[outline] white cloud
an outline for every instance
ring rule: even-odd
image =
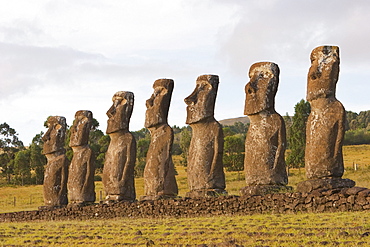
[[[185,121],[185,106],[183,99],[193,91],[197,76],[204,74],[217,74],[221,77],[216,107],[216,119],[242,116],[244,104],[244,86],[248,81],[248,71],[251,64],[258,61],[273,61],[279,64],[281,70],[280,85],[276,100],[277,111],[283,114],[288,111],[292,114],[295,103],[305,97],[306,75],[310,65],[309,54],[314,47],[324,44],[338,44],[341,49],[341,73],[337,96],[347,108],[356,111],[370,109],[367,98],[369,71],[369,53],[366,48],[370,40],[369,21],[370,2],[363,0],[353,1],[337,0],[321,1],[255,0],[205,1],[187,0],[131,1],[121,0],[105,1],[101,0],[61,1],[52,0],[26,1],[8,1],[0,10],[0,122],[7,122],[21,134],[21,138],[27,144],[36,133],[43,129],[42,124],[48,115],[63,115],[71,125],[75,111],[82,109],[92,110],[104,130],[107,117],[105,113],[110,106],[112,94],[119,90],[133,91],[135,95],[135,105],[130,128],[136,130],[143,127],[145,112],[145,101],[152,93],[152,83],[159,78],[173,78],[175,83],[168,123],[183,126]]]

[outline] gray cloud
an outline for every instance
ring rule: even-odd
[[[368,23],[370,23],[370,2],[362,0],[358,1],[333,0],[325,1],[318,0],[310,1],[274,1],[230,1],[238,6],[237,14],[239,18],[238,24],[234,28],[230,36],[222,43],[221,54],[227,57],[232,70],[239,73],[245,70],[245,65],[257,61],[270,60],[283,64],[290,64],[290,66],[301,66],[307,63],[311,50],[317,46],[327,44],[339,45],[344,56],[353,67],[365,62],[369,64],[368,54],[364,52],[366,45],[370,43],[370,29]]]

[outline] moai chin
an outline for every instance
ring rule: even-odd
[[[52,116],[47,119],[48,130],[42,138],[43,142],[43,153],[47,159],[47,164],[45,168],[44,177],[43,189],[44,195],[44,202],[46,206],[60,206],[68,204],[67,191],[68,167],[69,163],[67,158],[65,154],[64,144],[65,140],[66,128],[66,118],[59,116]]]
[[[105,161],[103,171],[103,184],[106,195],[106,202],[113,201],[120,201],[124,200],[129,201],[133,201],[136,197],[134,181],[134,169],[136,158],[136,142],[134,136],[129,131],[129,124],[133,109],[134,103],[134,95],[132,92],[124,91],[116,92],[112,98],[113,104],[107,112],[108,120],[106,133],[109,134],[111,140],[105,156]]]
[[[244,114],[249,116],[250,122],[250,126],[246,136],[244,168],[247,186],[241,189],[241,194],[245,196],[267,194],[281,190],[291,189],[286,186],[288,179],[284,155],[286,147],[286,133],[284,120],[275,110],[275,97],[279,82],[279,68],[277,64],[269,62],[260,62],[252,65],[249,72],[250,81],[246,84],[245,89],[246,96],[245,103]]]
[[[190,125],[192,129],[192,136],[189,149],[187,170],[188,178],[188,183],[190,190],[186,196],[189,197],[202,197],[222,195],[227,195],[225,188],[225,178],[222,159],[223,153],[223,135],[222,126],[214,119],[214,107],[220,78],[216,75],[202,75],[197,78],[195,89],[192,94],[185,98],[185,102],[187,105],[187,116],[186,123]]]
[[[90,130],[93,117],[92,111],[82,110],[76,112],[74,121],[70,131],[70,140],[69,145],[73,151],[73,157],[69,169],[68,185],[67,183],[69,200],[71,204],[78,204],[91,203],[95,202],[95,194],[94,175],[95,169],[92,151],[88,144]]]
[[[301,192],[308,192],[320,188],[328,189],[337,188],[353,187],[356,183],[351,180],[341,178],[344,171],[342,147],[345,129],[345,110],[341,103],[336,99],[335,95],[339,72],[339,47],[335,46],[321,46],[314,49],[311,54],[311,66],[308,73],[307,86],[307,99],[311,106],[311,112],[307,120],[306,133],[305,167],[308,180],[297,185],[297,190]]]
[[[154,92],[146,102],[147,111],[146,109],[145,127],[149,129],[151,136],[151,140],[146,159],[146,165],[144,171],[144,187],[145,195],[140,199],[145,200],[176,197],[178,193],[178,188],[175,177],[175,171],[171,153],[172,151],[173,140],[174,136],[172,128],[167,124],[167,119],[174,83],[172,79],[159,79],[154,82],[153,86]]]

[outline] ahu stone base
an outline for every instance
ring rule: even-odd
[[[145,196],[142,196],[140,197],[140,201],[157,200],[175,199],[179,199],[180,198],[179,196],[169,195],[149,195]]]
[[[227,191],[222,189],[205,189],[203,190],[196,190],[190,191],[186,193],[186,197],[193,198],[211,197],[226,196],[228,195]]]
[[[346,188],[350,188],[355,186],[355,181],[351,180],[352,179],[332,178],[327,178],[325,179],[317,179],[307,180],[299,183],[298,182],[296,191],[299,192],[304,192],[308,193],[318,189],[325,189],[330,190],[328,189]]]
[[[124,201],[107,204],[103,203],[83,206],[81,205],[76,205],[72,207],[46,207],[41,210],[6,213],[0,214],[0,222],[43,220],[75,220],[106,219],[128,217],[133,219],[137,217],[146,218],[179,217],[191,217],[223,215],[236,215],[269,214],[274,213],[278,214],[301,213],[341,212],[352,211],[361,211],[370,212],[370,190],[365,188],[357,187],[352,188],[322,189],[315,190],[310,193],[283,193],[269,194],[262,196],[251,196],[247,197],[231,196],[207,197],[199,198],[187,198],[160,200],[136,201],[132,202]]]
[[[131,202],[135,201],[134,199],[125,197],[121,195],[107,195],[104,201],[102,202],[109,204],[109,203],[113,203],[121,201],[131,201]]]
[[[240,194],[243,196],[264,195],[276,193],[287,192],[292,192],[293,190],[293,188],[289,186],[281,185],[256,185],[252,186],[247,186],[243,188],[240,190]]]

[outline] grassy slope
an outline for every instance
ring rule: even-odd
[[[43,205],[42,190],[42,186],[13,187],[2,187],[0,195],[0,212],[10,212],[26,210],[36,210],[38,207]],[[370,145],[360,145],[356,146],[344,146],[344,160],[346,169],[344,177],[352,179],[357,182],[357,186],[370,188]],[[229,194],[238,195],[241,188],[245,186],[244,176],[243,172],[227,172],[226,175],[227,190]],[[184,197],[187,190],[187,183],[186,168],[181,166],[177,165],[177,181],[179,188],[179,195]],[[304,169],[290,169],[289,185],[295,187],[297,183],[305,179]],[[144,194],[144,187],[142,178],[135,179],[137,198]],[[96,193],[97,201],[100,201],[100,192],[104,198],[103,186],[101,182],[96,182]],[[180,158],[181,157],[178,156],[174,157],[174,164],[179,164]],[[355,163],[359,164],[359,169],[355,172],[352,165]],[[14,197],[16,197],[16,205],[14,208]]]

